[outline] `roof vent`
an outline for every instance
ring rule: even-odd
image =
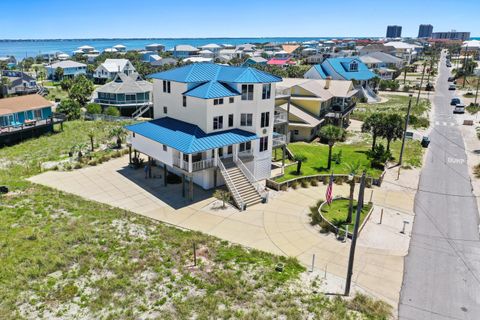
[[[331,83],[332,77],[330,76],[328,76],[327,75],[325,84],[324,89],[327,90],[328,90],[330,86],[330,81]]]

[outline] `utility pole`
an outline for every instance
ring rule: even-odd
[[[467,72],[466,68],[468,59],[468,44],[465,49],[465,56],[463,66],[464,79],[463,83],[462,88],[466,88],[465,87]]]
[[[416,105],[418,105],[420,97],[422,87],[425,73],[426,65],[426,61],[424,61],[422,75],[420,84],[418,93],[416,101]]]
[[[354,228],[350,250],[348,265],[347,276],[345,290],[344,295],[349,297],[350,291],[351,283],[353,272],[353,268],[355,252],[356,243],[358,235],[358,230],[359,228],[361,211],[363,206],[366,172],[364,171],[361,178],[359,194],[357,204],[357,209]]]
[[[410,97],[407,112],[407,116],[405,121],[405,125],[402,140],[401,150],[400,152],[399,161],[398,165],[400,166],[402,163],[404,149],[406,134],[408,128],[409,122],[410,113],[411,107],[412,98],[412,94],[410,94],[409,97]]]
[[[474,103],[475,107],[477,105],[477,101],[479,88],[480,82],[480,76],[478,77],[477,78],[477,82],[476,91]]]

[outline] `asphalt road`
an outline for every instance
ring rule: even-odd
[[[436,319],[480,319],[480,260],[479,215],[476,201],[473,195],[466,159],[466,150],[457,122],[461,116],[454,115],[450,100],[455,95],[455,91],[449,91],[447,79],[451,74],[445,64],[445,54],[442,54],[439,76],[434,97],[434,126],[430,136],[431,141],[425,163],[423,167],[415,200],[415,218],[409,252],[405,260],[405,270],[399,306],[399,316],[401,320]]]

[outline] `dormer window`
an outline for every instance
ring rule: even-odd
[[[358,64],[355,60],[351,62],[349,67],[349,71],[355,72],[358,71]]]

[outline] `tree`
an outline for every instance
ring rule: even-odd
[[[94,86],[92,82],[83,75],[80,75],[73,80],[73,84],[69,92],[69,98],[74,100],[78,102],[82,107],[89,101],[90,97],[94,90]]]
[[[362,125],[362,132],[367,132],[371,133],[372,137],[372,150],[373,150],[376,144],[376,140],[378,136],[381,136],[383,132],[384,118],[384,114],[380,113],[373,113],[367,117]]]
[[[384,121],[382,137],[387,140],[387,151],[390,151],[390,145],[391,141],[395,141],[397,139],[401,139],[403,136],[404,128],[404,122],[403,118],[399,114],[393,113],[394,114],[389,114],[384,117]]]
[[[55,69],[54,76],[55,80],[59,81],[63,79],[64,74],[64,70],[62,68],[58,67]]]
[[[65,78],[60,81],[60,87],[65,91],[70,91],[68,90],[72,87],[73,83],[72,79]]]
[[[379,168],[383,169],[385,164],[387,160],[391,158],[391,153],[388,151],[384,149],[386,148],[382,145],[384,144],[380,144],[375,146],[376,147],[372,150],[368,151],[367,155],[368,157],[371,161],[371,166],[375,168]]]
[[[231,196],[229,191],[223,190],[218,189],[217,191],[216,189],[213,195],[217,199],[222,201],[222,208],[224,208],[226,207],[225,203],[229,201]]]
[[[92,153],[94,150],[94,143],[95,133],[95,129],[93,128],[91,128],[88,132],[87,134],[90,140],[91,149]]]
[[[349,174],[349,175],[353,176],[351,180],[349,182],[350,186],[349,203],[349,208],[346,222],[350,224],[352,220],[353,208],[354,193],[355,187],[355,176],[359,173],[361,166],[359,161],[355,162],[357,163],[348,163],[345,165]]]
[[[326,125],[320,129],[318,135],[322,138],[328,141],[329,150],[328,157],[328,164],[327,169],[330,169],[331,167],[332,149],[335,143],[343,138],[344,133],[344,129],[334,125]]]
[[[300,175],[302,163],[306,161],[307,161],[307,157],[305,155],[301,154],[297,154],[293,156],[294,161],[297,161],[297,169],[296,174],[299,175]]]
[[[91,103],[87,105],[86,109],[87,113],[92,114],[101,114],[102,112],[102,108],[99,104],[95,103]]]
[[[104,114],[109,116],[118,117],[120,116],[120,112],[117,108],[113,106],[109,106],[104,110]]]
[[[121,148],[122,138],[126,136],[126,131],[122,128],[124,127],[117,126],[119,127],[115,127],[110,130],[109,135],[110,138],[116,138],[117,148],[119,149]]]
[[[79,119],[80,117],[80,112],[81,108],[80,104],[76,101],[70,99],[66,99],[61,101],[61,102],[57,108],[56,112],[62,113],[66,115],[67,120],[72,120]]]

